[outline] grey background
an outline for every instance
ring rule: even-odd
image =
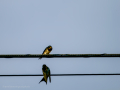
[[[0,54],[41,54],[48,45],[52,45],[53,49],[52,54],[97,54],[106,53],[110,54],[120,53],[120,0],[0,0]],[[45,64],[50,68],[52,74],[60,74],[99,73],[120,73],[120,58],[48,58],[42,58],[42,60],[38,60],[38,58],[16,58],[8,59],[0,58],[0,74],[42,74],[42,65]],[[61,90],[99,90],[120,90],[120,76],[56,76],[52,76],[52,82],[47,84],[47,85],[43,82],[39,84],[38,83],[42,78],[42,76],[35,77],[0,77],[0,90],[17,90],[15,89],[22,90]]]

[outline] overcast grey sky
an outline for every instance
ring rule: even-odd
[[[111,53],[115,54],[116,53],[120,53],[120,0],[0,0],[0,54],[42,54],[43,51],[48,45],[52,45],[53,49],[52,54],[92,54]],[[120,58],[42,58],[42,60],[38,60],[38,58],[16,58],[8,59],[0,58],[0,74],[42,74],[42,65],[45,64],[50,68],[52,74],[72,74],[93,73],[120,73]],[[42,90],[40,89],[47,90],[120,90],[120,76],[60,76],[51,76],[52,81],[50,84],[48,80],[47,86],[44,81],[39,84],[38,83],[42,78],[42,76],[35,77],[0,77],[0,90]]]

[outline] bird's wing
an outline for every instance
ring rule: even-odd
[[[45,73],[42,69],[43,73],[43,75],[46,82],[47,82],[47,78],[46,71]]]
[[[43,53],[47,50],[45,49],[42,54],[45,54]],[[43,58],[41,57],[40,56],[38,60]]]
[[[49,69],[49,80],[51,83],[51,73]]]
[[[42,54],[44,54],[44,52],[45,52],[47,48],[46,47]]]

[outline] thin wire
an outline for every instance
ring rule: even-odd
[[[120,75],[120,73],[107,73],[109,74],[103,73],[105,74],[51,74],[51,76],[93,76],[98,75],[96,76],[101,75]],[[41,74],[20,74],[18,75],[0,75],[1,76],[44,76]]]
[[[65,57],[63,58],[68,57],[81,57],[85,58],[94,57],[120,57],[120,54],[51,54],[47,55],[37,54],[16,54],[12,55],[9,54],[5,55],[0,55],[0,58],[40,58],[38,57],[47,58],[56,58],[54,57],[59,58]]]

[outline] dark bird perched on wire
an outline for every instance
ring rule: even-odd
[[[49,54],[52,50],[53,49],[51,45],[47,46],[49,47],[46,47],[42,54],[43,55]],[[38,58],[41,59],[43,57]]]
[[[46,82],[47,85],[47,79],[49,76],[49,80],[51,83],[51,75],[49,67],[47,67],[44,63],[42,69],[43,75],[44,77],[42,79],[39,83],[43,81]]]

